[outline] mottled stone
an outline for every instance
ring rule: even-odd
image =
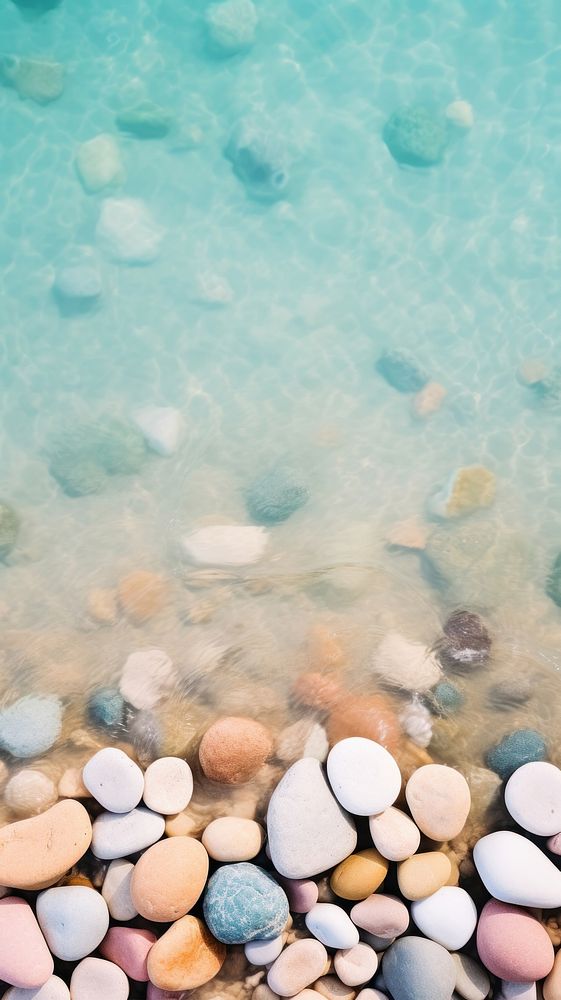
[[[462,467],[455,471],[443,488],[435,493],[430,500],[430,509],[433,514],[442,518],[453,518],[468,514],[480,509],[488,508],[495,500],[496,486],[496,477],[489,469],[480,465]]]
[[[422,105],[412,105],[400,108],[391,115],[383,128],[383,139],[391,154],[398,163],[415,167],[429,167],[442,162],[449,141],[445,122],[441,116]]]
[[[246,495],[246,505],[249,516],[256,524],[270,525],[285,521],[294,513],[307,503],[309,496],[306,486],[289,470],[282,468],[276,468],[252,484]]]
[[[428,383],[428,377],[418,366],[416,362],[407,352],[400,350],[384,351],[377,361],[375,366],[377,371],[393,388],[402,393],[417,393]]]
[[[545,758],[547,750],[545,740],[541,734],[529,729],[519,729],[508,734],[497,744],[489,749],[485,755],[485,761],[488,767],[504,780],[508,779],[520,766],[532,761],[539,761]]]
[[[220,867],[210,879],[204,897],[203,908],[206,922],[214,937],[227,944],[241,944],[258,939],[266,940],[278,936],[284,928],[289,915],[288,900],[280,885],[264,870],[250,863],[240,863]]]

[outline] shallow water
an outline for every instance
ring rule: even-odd
[[[208,719],[225,710],[259,714],[278,728],[300,712],[285,701],[294,676],[320,656],[310,645],[310,630],[320,627],[343,645],[347,688],[375,689],[370,666],[377,643],[390,630],[431,646],[449,609],[466,603],[482,613],[495,639],[491,666],[466,681],[467,702],[453,722],[436,723],[432,753],[452,763],[481,765],[486,747],[517,725],[537,727],[551,738],[561,715],[556,703],[561,614],[543,588],[561,536],[560,406],[519,382],[517,367],[534,356],[553,369],[559,360],[557,311],[561,238],[557,216],[561,111],[561,21],[554,1],[334,0],[260,0],[255,43],[229,58],[209,47],[202,0],[111,0],[24,4],[6,0],[0,11],[2,53],[58,61],[66,68],[63,94],[44,106],[0,86],[1,146],[0,345],[2,496],[17,508],[23,522],[16,546],[0,565],[4,704],[29,691],[59,693],[67,700],[66,736],[83,723],[83,693],[116,679],[129,652],[155,646],[167,650],[181,674],[175,701],[160,710],[172,750],[179,751]],[[48,471],[54,441],[72,426],[114,415],[124,420],[147,404],[176,407],[183,415],[184,439],[171,459],[149,454],[138,473],[110,478],[101,493],[68,497]],[[248,522],[243,497],[250,483],[278,463],[289,463],[309,489],[309,503],[272,530],[268,553],[258,567],[206,579],[180,559],[178,539],[202,524]],[[440,113],[458,98],[471,103],[474,128],[456,133],[443,162],[431,169],[399,167],[382,141],[383,124],[398,106],[420,102]],[[142,267],[114,262],[95,230],[106,197],[141,198],[164,233],[158,258]],[[88,612],[88,596],[95,587],[114,589],[122,576],[136,569],[154,570],[171,582],[164,610],[137,627],[119,612],[115,625],[99,626]],[[223,152],[241,120],[270,135],[290,182],[274,202],[253,196]],[[427,516],[427,500],[456,467],[477,462],[497,475],[497,498],[490,509],[444,526]],[[448,392],[439,411],[421,421],[412,414],[411,397],[395,391],[374,369],[381,351],[403,348]],[[393,525],[414,516],[453,539],[466,532],[464,556],[452,555],[447,581],[437,580],[427,557],[386,544]],[[79,145],[103,132],[117,140],[127,179],[94,195],[84,191],[73,162]],[[95,265],[103,288],[97,307],[82,313],[63,308],[51,289],[56,273],[78,254]],[[115,113],[146,98],[170,111],[176,123],[167,137],[143,141],[117,131]],[[487,697],[492,682],[521,676],[533,682],[530,700],[514,709]]]

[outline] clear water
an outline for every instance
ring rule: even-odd
[[[559,273],[561,250],[558,204],[561,113],[561,20],[556,0],[379,0],[259,0],[256,41],[245,53],[224,59],[208,48],[202,0],[64,0],[47,11],[5,0],[0,10],[0,40],[4,54],[55,59],[67,69],[63,96],[43,106],[4,86],[0,94],[1,492],[22,514],[19,544],[0,567],[0,590],[7,657],[3,693],[61,687],[68,698],[116,674],[131,649],[159,645],[179,661],[190,691],[209,665],[222,664],[212,699],[215,712],[246,676],[283,692],[302,659],[308,628],[319,621],[347,638],[357,678],[382,631],[391,627],[430,644],[448,608],[465,599],[463,566],[450,588],[433,586],[418,556],[388,550],[385,537],[394,522],[426,513],[427,497],[459,464],[484,463],[498,476],[494,509],[472,518],[510,547],[523,543],[522,559],[496,561],[483,574],[479,604],[497,638],[497,670],[503,674],[557,669],[561,623],[557,607],[544,595],[544,580],[561,538],[560,411],[516,380],[518,365],[536,356],[552,367],[559,362]],[[243,573],[209,587],[212,615],[196,624],[185,620],[185,568],[178,557],[177,539],[201,523],[247,520],[242,496],[249,482],[280,460],[288,460],[308,481],[311,502],[272,532],[272,545],[253,588]],[[48,448],[60,429],[107,414],[128,418],[138,406],[176,406],[184,416],[185,439],[173,458],[150,457],[138,475],[113,478],[101,494],[67,497],[49,473]],[[383,125],[396,106],[421,102],[441,112],[457,98],[471,102],[476,124],[452,144],[443,163],[429,170],[399,168],[382,141]],[[139,567],[162,573],[175,583],[167,613],[136,629],[123,619],[111,628],[95,628],[86,613],[88,593]],[[165,232],[158,258],[145,266],[118,265],[103,251],[95,232],[104,197],[140,197]],[[223,152],[239,120],[250,120],[274,135],[291,178],[285,197],[270,203],[251,198]],[[383,381],[373,366],[382,349],[407,349],[448,394],[439,412],[423,422],[411,416],[410,400]],[[62,313],[50,287],[58,268],[80,247],[102,274],[100,307],[81,316]],[[73,164],[79,145],[102,132],[116,137],[127,174],[122,186],[87,195]],[[167,138],[145,141],[117,132],[118,109],[145,97],[172,111],[177,127]],[[479,679],[463,720],[476,764],[490,736]],[[221,304],[203,300],[213,282],[232,291]],[[513,717],[498,712],[493,731],[512,729]],[[549,698],[551,731],[558,722]],[[532,722],[531,708],[515,717]]]

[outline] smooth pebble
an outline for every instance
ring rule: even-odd
[[[272,991],[281,997],[293,997],[317,980],[324,972],[328,959],[328,955],[324,946],[320,941],[309,938],[298,940],[287,946],[268,971],[267,982]]]
[[[505,804],[510,814],[519,826],[531,833],[544,837],[549,837],[561,831],[561,770],[553,764],[541,761],[534,761],[523,765],[512,774],[505,787]]]
[[[342,983],[348,986],[362,985],[370,980],[374,975],[378,966],[378,958],[373,948],[363,942],[359,942],[358,944],[349,949],[337,951],[334,957],[334,965],[335,971]]]
[[[95,856],[104,860],[111,860],[128,856],[149,847],[163,836],[165,828],[165,822],[162,816],[142,806],[123,814],[105,812],[96,818],[93,825],[92,851]]]
[[[193,776],[189,764],[181,758],[175,757],[162,757],[150,764],[144,775],[144,801],[147,807],[154,811],[166,815],[174,815],[184,810],[190,802],[193,792]]]
[[[435,942],[419,937],[412,936],[397,940],[385,953],[382,968],[385,983],[394,1000],[450,1000],[455,984],[455,968],[452,958],[444,948]]]
[[[173,686],[176,681],[176,675],[171,658],[164,651],[156,649],[138,651],[130,654],[125,663],[121,675],[119,687],[121,694],[131,705],[140,710],[146,710],[153,709]]]
[[[115,963],[130,978],[140,982],[148,981],[147,957],[156,941],[156,935],[150,931],[142,928],[133,927],[113,926],[108,931],[100,946],[99,950],[102,956],[109,961]]]
[[[462,888],[451,886],[444,886],[429,897],[412,902],[411,915],[419,930],[427,937],[451,951],[462,948],[471,938],[477,923],[477,910],[473,901],[466,891]]]
[[[482,837],[475,845],[473,851],[473,859],[479,875],[490,894],[496,899],[503,902],[521,906],[544,908],[557,908],[561,906],[561,873],[537,846],[519,834],[509,831],[498,831]]]
[[[264,841],[264,830],[255,820],[232,816],[215,818],[205,829],[202,836],[202,842],[210,857],[215,860],[223,862],[240,862],[252,860],[260,851]]]
[[[107,810],[114,813],[127,813],[136,807],[141,800],[144,788],[144,776],[137,764],[120,749],[113,747],[107,747],[97,752],[84,766],[82,776],[84,784],[94,798]]]
[[[94,957],[87,957],[78,964],[72,973],[70,984],[71,993],[69,995],[72,1000],[99,1000],[103,996],[109,1000],[128,1000],[129,994],[129,985],[127,977],[120,967],[107,960]]]
[[[413,818],[422,833],[434,841],[443,842],[454,838],[462,831],[469,813],[471,804],[471,796],[468,784],[460,772],[448,766],[436,764],[427,764],[414,771],[406,785],[406,799]]]
[[[397,862],[405,860],[415,854],[420,844],[420,832],[414,821],[401,810],[392,805],[378,815],[371,816],[369,820],[370,832],[375,846],[382,856],[388,860]]]
[[[452,866],[448,857],[443,852],[426,852],[414,856],[398,864],[398,883],[400,891],[405,898],[413,901],[429,896],[447,884],[452,872]]]
[[[341,907],[331,903],[317,903],[305,916],[306,926],[311,933],[327,947],[338,949],[348,949],[359,943],[359,932],[345,911]]]
[[[187,914],[198,900],[205,886],[209,867],[209,858],[204,846],[195,838],[179,836],[162,840],[147,849],[136,863],[131,880],[131,898],[140,915],[151,921],[169,923]]]
[[[18,772],[11,777],[4,790],[4,801],[9,810],[19,816],[30,816],[38,814],[51,807],[58,800],[58,791],[53,782],[49,777],[41,772],[31,768],[27,768]]]
[[[2,1000],[70,1000],[71,996],[68,988],[62,979],[54,975],[48,979],[44,985],[34,989],[28,989],[16,987],[12,987],[2,996]],[[83,1000],[78,995],[75,1000]],[[117,996],[114,1000],[121,1000]],[[84,998],[84,1000],[89,1000],[89,998]]]
[[[61,734],[63,709],[60,699],[54,696],[29,695],[22,698],[0,711],[0,747],[16,758],[29,758],[45,753],[51,748]]]
[[[22,899],[11,896],[7,896],[0,900],[0,979],[10,985],[24,989],[32,989],[43,986],[52,975],[54,970],[53,961],[41,929],[30,905]]]
[[[269,543],[269,533],[264,527],[252,525],[211,525],[199,529],[192,533],[181,538],[180,544],[183,554],[188,561],[200,566],[228,567],[249,565],[257,562],[262,558]]]
[[[350,912],[351,919],[356,926],[377,937],[388,939],[395,938],[404,934],[409,925],[409,913],[407,907],[397,897],[376,893],[355,905]]]
[[[208,728],[203,737],[199,749],[199,759],[203,772],[209,780],[225,784],[244,784],[255,776],[273,752],[273,742],[269,729],[253,719],[233,716],[219,719]]]
[[[480,915],[477,931],[477,949],[480,959],[488,970],[497,977],[508,981],[529,983],[543,978],[553,969],[554,953],[551,941],[543,925],[523,908],[500,902],[494,899],[486,903]]]
[[[247,961],[257,966],[268,966],[277,959],[283,949],[284,941],[283,935],[280,935],[275,938],[267,940],[256,940],[249,942],[244,945],[244,950]]]
[[[226,947],[214,938],[203,922],[195,917],[187,915],[174,922],[156,943],[148,955],[148,975],[152,983],[162,989],[179,991],[196,989],[213,979],[220,970],[226,956]]]
[[[393,804],[401,789],[401,776],[399,768],[391,754],[381,745],[371,740],[360,737],[352,737],[340,741],[331,750],[327,759],[327,771],[330,784],[336,798],[345,809],[354,815],[369,816],[380,813]]]
[[[102,887],[102,894],[107,904],[110,915],[114,920],[121,921],[132,920],[139,914],[132,900],[131,891],[131,885],[132,875],[135,867],[133,863],[124,859],[116,859],[111,862],[107,870]]]
[[[68,885],[47,889],[38,896],[36,905],[38,921],[52,954],[64,961],[77,961],[87,956],[96,949],[106,934],[109,924],[109,912],[104,897],[94,889],[83,885]]]
[[[364,899],[373,893],[381,886],[388,872],[388,863],[374,847],[351,855],[337,866],[331,875],[330,884],[336,895],[347,900],[357,900]]]
[[[83,805],[70,799],[58,803],[38,816],[16,822],[0,828],[0,884],[22,889],[42,889],[54,883],[86,853],[92,838],[92,828],[89,816]]]
[[[489,993],[491,985],[489,977],[482,965],[470,956],[459,953],[455,953],[451,956],[454,962],[456,970],[456,976],[455,991],[465,1000],[485,1000]]]

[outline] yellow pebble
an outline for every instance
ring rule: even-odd
[[[388,869],[388,863],[374,847],[349,856],[334,869],[330,881],[331,888],[339,897],[349,900],[361,900],[366,898],[380,887],[386,876]]]
[[[449,858],[443,852],[429,852],[416,855],[398,864],[398,883],[400,891],[405,898],[412,901],[427,897],[446,885],[452,873],[452,865]]]

